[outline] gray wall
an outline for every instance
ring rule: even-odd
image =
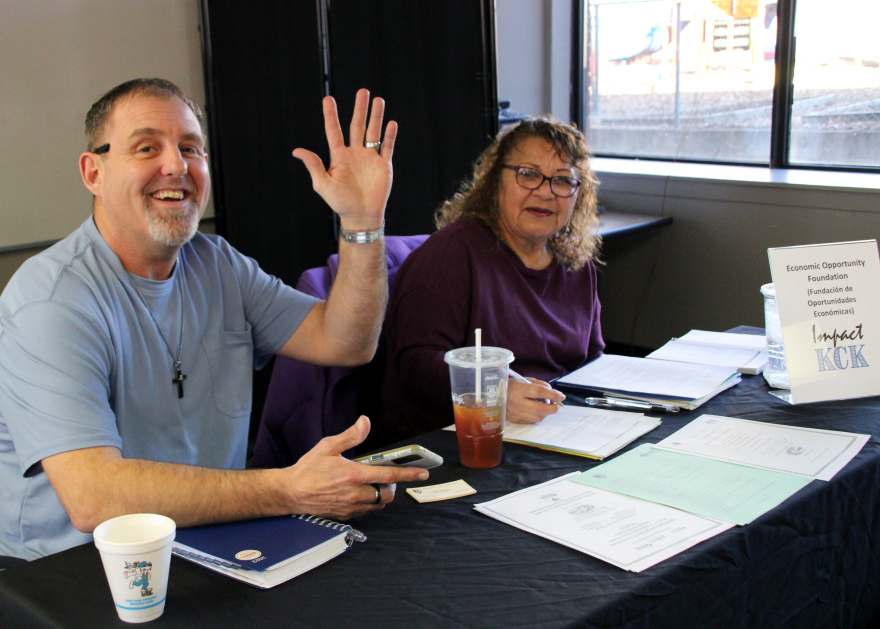
[[[81,182],[76,161],[84,147],[83,122],[90,105],[106,91],[125,80],[142,76],[160,76],[173,81],[204,106],[204,88],[199,32],[199,0],[0,0],[0,144],[5,148],[0,155],[0,277],[1,289],[24,259],[43,249],[38,246],[22,248],[18,247],[62,238],[74,229],[91,213],[91,197]]]
[[[770,182],[769,169],[676,165],[671,170],[680,172],[675,176],[620,173],[618,160],[594,159],[600,180],[600,197],[607,209],[673,216],[674,224],[649,235],[635,236],[609,245],[601,282],[602,322],[606,340],[653,348],[692,329],[723,330],[740,325],[763,326],[763,302],[759,287],[771,281],[766,249],[774,247],[880,238],[880,175],[776,171],[773,176],[800,180],[796,183]],[[709,172],[708,178],[689,177],[679,171]]]
[[[498,98],[511,101],[512,110],[531,115],[552,114],[561,120],[570,121],[571,25],[572,0],[496,0],[496,28],[498,71]]]

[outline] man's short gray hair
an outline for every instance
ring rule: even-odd
[[[203,138],[207,141],[204,115],[198,105],[177,86],[172,82],[159,78],[139,78],[127,81],[115,87],[106,93],[96,102],[92,106],[86,117],[85,126],[85,131],[87,143],[87,151],[93,151],[102,144],[101,140],[108,120],[116,104],[126,98],[137,96],[155,97],[164,99],[179,98],[191,109],[199,123]]]

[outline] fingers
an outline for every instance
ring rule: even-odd
[[[509,399],[526,398],[533,400],[546,400],[552,404],[560,403],[565,400],[566,396],[561,392],[551,388],[546,382],[530,378],[531,384],[527,384],[516,380],[510,380],[508,383]]]
[[[368,503],[372,505],[384,505],[393,501],[396,491],[396,484],[372,484],[364,486],[364,492],[365,498],[360,502]],[[376,492],[378,488],[379,494],[380,502],[376,502],[377,496]]]
[[[389,121],[388,125],[387,125],[384,139],[383,139],[380,153],[383,158],[390,161],[392,158],[393,153],[398,130],[398,124],[394,121]]]
[[[539,422],[558,411],[559,407],[554,404],[547,404],[524,398],[517,402],[508,403],[507,414],[507,422],[519,424],[530,424]]]
[[[310,174],[314,188],[317,190],[321,185],[327,176],[326,170],[320,158],[314,153],[305,149],[299,148],[293,151],[293,156],[303,162]]]
[[[509,385],[506,418],[509,422],[514,423],[526,424],[539,422],[548,416],[556,412],[559,408],[555,402],[560,402],[566,397],[561,393],[554,390],[546,383],[539,381],[534,381],[530,384],[514,381],[509,381]]]
[[[358,421],[341,434],[324,438],[315,446],[314,450],[319,450],[321,454],[328,455],[338,455],[347,450],[357,446],[365,440],[370,430],[370,420],[365,416],[360,416]]]
[[[381,142],[380,155],[388,161],[392,158],[398,130],[397,122],[389,122],[383,140],[382,129],[386,102],[380,97],[373,98],[372,109],[369,113],[369,124],[367,128],[367,117],[369,106],[369,90],[363,88],[357,92],[349,133],[349,147],[362,147],[365,142]],[[327,141],[332,156],[334,151],[345,148],[345,139],[340,125],[337,105],[334,97],[328,96],[323,99],[323,111]],[[314,182],[319,169],[315,168],[320,160],[306,161],[304,149],[297,149],[293,154],[305,163],[311,174]],[[320,173],[327,174],[321,163]]]
[[[536,400],[547,400],[552,403],[560,403],[566,399],[566,396],[561,392],[554,389],[546,382],[533,378],[529,378],[533,385],[525,385],[525,383],[521,383],[524,388],[524,396]]]
[[[428,471],[422,468],[410,467],[372,466],[360,464],[361,470],[365,483],[394,484],[398,482],[410,482],[427,480],[429,476]]]
[[[337,107],[335,99],[330,96],[326,96],[322,101],[325,127],[325,133],[327,137],[329,147],[331,152],[334,150],[344,146],[344,138],[339,121]]]
[[[349,147],[362,146],[366,142],[383,142],[381,154],[389,160],[392,153],[397,134],[397,124],[390,122],[387,129],[385,138],[382,137],[382,127],[385,109],[385,100],[379,97],[373,98],[372,107],[369,111],[369,121],[367,125],[367,115],[369,104],[369,91],[361,88],[356,95],[355,106],[350,127]],[[334,106],[334,120],[338,121],[335,115],[335,102]]]
[[[382,98],[377,97],[373,99],[372,108],[370,112],[369,125],[367,129],[365,138],[367,142],[378,142],[382,140],[381,136],[382,124],[384,116],[385,103]]]
[[[355,101],[355,105],[350,128],[349,142],[352,147],[359,146],[363,146],[365,138],[365,132],[369,99],[369,91],[365,89],[360,89],[357,93]],[[379,141],[377,139],[372,141]]]
[[[551,388],[550,386],[547,382],[534,378],[528,377],[527,380],[528,380],[532,383],[537,385],[542,386],[545,388]]]
[[[550,388],[540,391],[543,398],[554,404],[558,404],[563,402],[566,398],[565,394],[557,390]]]
[[[428,470],[417,468],[403,468],[370,466],[347,460],[341,453],[362,443],[370,431],[370,420],[362,415],[354,424],[341,434],[324,438],[294,465],[284,470],[279,478],[283,479],[282,491],[287,494],[288,504],[284,507],[291,513],[309,513],[322,517],[343,520],[365,514],[381,508],[395,498],[396,483],[401,482],[427,480]]]

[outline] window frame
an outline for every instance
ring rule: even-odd
[[[796,0],[777,0],[777,33],[775,53],[775,80],[772,99],[770,158],[768,164],[726,161],[705,160],[683,157],[670,158],[636,155],[605,154],[595,151],[595,157],[611,159],[690,163],[753,168],[761,168],[863,173],[880,174],[880,167],[812,164],[791,164],[790,159],[791,133],[791,114],[793,105],[794,89],[793,83],[796,45],[794,30]],[[572,9],[571,116],[581,129],[589,129],[587,117],[589,110],[585,88],[589,83],[589,60],[587,56],[587,35],[585,27],[587,0],[573,0]]]

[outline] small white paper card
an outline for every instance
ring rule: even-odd
[[[880,395],[880,257],[876,240],[767,249],[777,297],[791,387],[790,402],[794,404]]]
[[[459,480],[451,482],[437,485],[412,488],[407,488],[406,492],[418,502],[422,503],[438,501],[456,498],[477,493],[472,487],[463,480]]]

